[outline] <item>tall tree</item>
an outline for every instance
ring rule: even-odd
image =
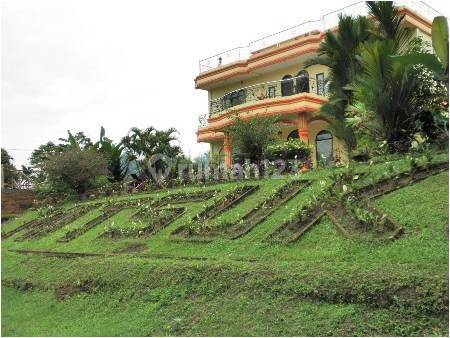
[[[105,136],[105,130],[102,125],[100,132],[100,136],[98,141],[94,144],[92,146],[93,149],[103,154],[108,161],[108,168],[110,175],[111,180],[117,182],[122,181],[125,177],[127,173],[129,164],[129,160],[125,153],[123,144],[120,141],[117,145],[111,140]]]
[[[2,180],[6,187],[12,187],[12,186],[18,177],[18,174],[16,169],[13,164],[13,157],[8,153],[6,149],[2,148],[1,149],[1,154],[2,176]]]
[[[399,62],[394,61],[391,57],[396,51],[395,42],[391,40],[378,40],[365,45],[361,57],[363,68],[362,72],[353,83],[353,88],[356,100],[360,103],[356,119],[363,123],[364,127],[368,129],[372,136],[378,139],[387,141],[391,151],[404,151],[408,149],[411,138],[416,130],[415,101],[414,93],[417,87],[417,83],[410,70]],[[355,120],[349,117],[350,122]]]
[[[116,144],[110,139],[105,136],[105,129],[101,127],[99,140],[95,143],[82,132],[78,132],[73,135],[69,129],[67,138],[59,138],[59,143],[49,142],[40,146],[32,152],[30,159],[32,174],[40,183],[46,179],[45,174],[42,170],[44,163],[48,160],[69,150],[90,150],[101,153],[108,161],[109,176],[111,181],[122,181],[126,175],[129,162],[128,158],[124,152],[124,146],[120,143]]]
[[[353,92],[347,88],[347,87],[361,70],[361,66],[358,57],[358,52],[361,44],[370,38],[371,24],[369,20],[365,17],[360,16],[355,18],[348,16],[340,15],[337,32],[327,31],[324,40],[321,44],[318,51],[318,56],[307,61],[306,66],[317,64],[323,65],[329,67],[328,85],[329,101],[321,107],[321,114],[328,118],[331,123],[331,129],[336,136],[344,140],[349,151],[355,147],[356,143],[355,135],[352,128],[346,125],[345,120],[345,114],[347,105],[353,103]]]
[[[369,12],[375,23],[375,28],[373,32],[373,38],[362,44],[359,58],[361,65],[361,70],[349,88],[353,90],[358,105],[353,107],[354,115],[347,121],[360,123],[370,131],[371,135],[381,140],[387,141],[390,151],[404,151],[408,149],[414,133],[418,130],[417,117],[417,106],[415,102],[415,94],[418,83],[412,67],[393,59],[392,55],[407,53],[414,45],[409,29],[404,26],[403,21],[404,17],[391,1],[368,1]]]
[[[60,154],[53,156],[44,163],[43,167],[49,182],[55,191],[63,191],[72,190],[80,194],[84,193],[91,188],[98,188],[96,180],[108,174],[106,157],[90,149],[70,149]]]
[[[174,144],[177,140],[176,134],[178,130],[171,128],[164,130],[158,130],[153,127],[142,129],[134,127],[130,131],[127,136],[123,137],[121,142],[128,154],[130,160],[136,164],[140,175],[148,178],[152,178],[149,169],[149,165],[151,162],[157,172],[158,171],[165,169],[168,164],[161,160],[154,160],[157,155],[162,155],[171,159],[175,159],[183,154],[180,146]]]
[[[74,135],[69,131],[67,131],[69,137],[65,138],[59,138],[57,143],[50,141],[44,144],[39,146],[37,149],[33,150],[31,155],[29,159],[32,171],[32,175],[37,181],[41,182],[45,180],[45,176],[42,170],[42,166],[47,160],[68,150],[73,149],[77,150],[86,149],[93,146],[92,141],[82,132],[78,132]]]

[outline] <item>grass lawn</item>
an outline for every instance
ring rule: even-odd
[[[265,240],[284,222],[291,219],[333,182],[333,172],[347,169],[317,169],[301,176],[227,183],[202,187],[187,187],[152,193],[91,201],[86,203],[103,202],[86,214],[40,238],[19,241],[25,230],[2,239],[2,334],[19,336],[154,335],[402,335],[448,335],[448,170],[369,201],[370,205],[392,218],[401,225],[404,233],[396,240],[370,240],[356,232],[349,238],[342,235],[331,220],[325,216],[296,241],[291,243],[272,243]],[[196,215],[212,208],[243,184],[259,186],[256,191],[208,220],[197,224],[204,229],[220,229],[228,224],[239,225],[241,218],[292,179],[311,180],[310,184],[243,236],[233,240],[220,235],[205,242],[172,235],[175,230],[192,222]],[[184,207],[186,211],[150,236],[111,238],[100,237],[111,224],[128,229],[134,226],[133,215],[144,207],[136,200],[143,198],[174,200],[171,194],[186,194],[184,202],[166,203],[161,208]],[[410,161],[396,158],[389,165],[384,162],[355,165],[354,169],[358,174],[354,186],[361,188],[410,170]],[[67,232],[81,228],[102,214],[106,208],[127,203],[133,199],[132,204],[68,242],[59,241]],[[35,209],[1,226],[5,234],[39,216]],[[39,253],[26,254],[17,250],[95,254],[91,256],[55,257]],[[215,191],[214,196],[200,201],[193,199],[198,192],[206,196],[208,191]],[[448,161],[447,154],[434,156],[433,162]],[[74,207],[75,203],[68,203],[64,208]]]

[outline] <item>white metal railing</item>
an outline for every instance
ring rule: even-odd
[[[246,59],[253,53],[257,51],[271,46],[275,46],[280,43],[291,39],[300,35],[315,31],[324,31],[337,26],[340,14],[353,16],[360,15],[368,15],[368,10],[364,1],[359,1],[343,8],[327,13],[317,20],[309,21],[296,25],[278,32],[253,41],[246,46],[234,48],[199,61],[199,67],[200,73],[206,71],[219,67],[219,66]],[[407,7],[423,16],[430,21],[436,16],[441,15],[440,13],[422,1],[400,0],[402,1],[395,1],[395,5]]]

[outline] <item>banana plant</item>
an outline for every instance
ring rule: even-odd
[[[105,128],[101,125],[99,140],[93,144],[92,148],[96,151],[104,154],[108,160],[108,169],[110,172],[113,181],[122,181],[125,177],[128,171],[129,161],[127,157],[124,152],[124,147],[122,143],[114,144],[113,141],[106,137],[105,136]]]

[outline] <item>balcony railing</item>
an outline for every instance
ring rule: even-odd
[[[338,24],[340,14],[353,16],[360,15],[367,15],[368,11],[364,1],[359,1],[343,8],[326,14],[320,20],[309,21],[296,25],[281,31],[251,42],[247,45],[242,47],[238,47],[207,58],[199,61],[199,67],[200,73],[227,64],[240,60],[248,59],[253,52],[272,46],[276,46],[280,43],[313,31],[325,31],[334,27]],[[442,15],[422,1],[415,1],[403,0],[394,2],[398,6],[404,6],[420,14],[430,21],[436,16]]]
[[[320,96],[327,96],[327,83],[325,78],[312,79],[306,76],[297,76],[275,81],[258,84],[246,87],[230,92],[223,96],[209,101],[209,117],[213,116],[229,109],[246,103],[292,95],[304,92],[310,93],[314,93]]]

